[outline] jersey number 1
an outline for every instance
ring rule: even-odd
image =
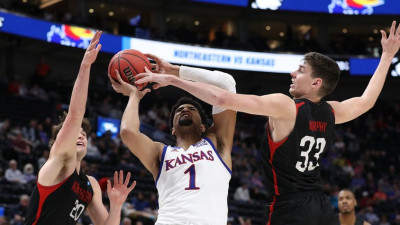
[[[319,138],[315,139],[314,137],[310,136],[305,136],[301,139],[300,146],[303,147],[308,143],[308,149],[305,151],[301,151],[301,156],[304,157],[304,161],[298,161],[296,164],[296,169],[300,171],[300,172],[304,172],[307,170],[312,172],[315,168],[319,166],[318,161],[320,155],[323,151],[325,147],[326,143],[326,142],[325,138]],[[313,165],[313,162],[309,162],[309,155],[314,146],[315,142],[316,144],[315,149],[320,150],[316,153],[315,153],[313,157],[315,158],[317,162],[316,165]]]
[[[196,186],[196,180],[195,165],[193,164],[183,173],[185,174],[189,173],[190,178],[189,179],[189,187],[185,188],[185,190],[198,190],[201,188],[197,187]]]

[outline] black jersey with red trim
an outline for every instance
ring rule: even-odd
[[[27,225],[72,225],[77,223],[77,221],[84,211],[92,199],[93,195],[93,190],[91,184],[86,175],[82,171],[78,174],[75,170],[72,175],[57,185],[51,186],[43,186],[38,183],[33,190],[28,208],[28,212],[26,216],[25,223]]]
[[[323,101],[318,105],[306,99],[296,99],[295,102],[297,110],[295,125],[291,133],[284,139],[278,142],[274,142],[271,137],[268,126],[266,134],[260,154],[267,188],[270,196],[274,196],[305,191],[317,190],[321,189],[320,172],[320,164],[321,158],[333,140],[335,123],[334,112],[332,108],[327,102]]]

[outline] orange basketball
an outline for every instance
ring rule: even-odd
[[[108,68],[108,72],[113,79],[117,80],[117,76],[115,70],[119,70],[118,71],[124,81],[129,83],[129,84],[137,86],[140,91],[148,84],[146,83],[138,85],[135,85],[136,78],[135,77],[137,74],[145,72],[145,67],[151,70],[151,65],[148,59],[142,52],[132,49],[127,49],[119,52],[113,56],[109,64]]]

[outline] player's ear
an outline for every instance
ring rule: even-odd
[[[172,136],[175,136],[175,133],[176,131],[174,127],[172,127],[171,132]]]
[[[201,133],[204,133],[206,130],[206,126],[203,124],[202,123],[200,127]]]
[[[323,80],[320,78],[317,78],[313,79],[313,84],[312,82],[313,87],[318,88],[321,86],[322,86]]]

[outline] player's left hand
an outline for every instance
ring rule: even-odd
[[[136,94],[139,98],[140,99],[147,93],[151,91],[151,90],[147,88],[141,91],[139,91],[137,87],[126,82],[122,80],[122,79],[117,69],[116,71],[117,77],[117,81],[110,76],[112,75],[108,74],[108,76],[114,90],[118,93],[120,93],[126,96],[130,96],[132,93],[136,93]]]
[[[174,75],[162,74],[154,73],[150,71],[146,66],[145,69],[146,72],[138,74],[135,76],[136,80],[135,83],[136,85],[143,84],[149,82],[155,83],[152,87],[153,90],[157,89],[161,87],[167,86],[171,84],[171,78],[175,76]]]
[[[96,60],[98,53],[103,45],[99,44],[99,40],[102,33],[102,31],[96,31],[90,43],[87,48],[81,64],[83,66],[89,66]]]
[[[122,170],[120,170],[119,175],[118,177],[118,171],[115,171],[114,176],[114,184],[112,188],[111,181],[107,179],[107,191],[110,202],[118,205],[122,205],[126,200],[126,199],[129,194],[134,188],[136,185],[136,181],[133,181],[133,182],[129,188],[128,185],[130,180],[131,174],[129,171],[124,182],[123,174],[124,175]]]
[[[400,23],[397,28],[396,30],[396,21],[393,21],[392,24],[390,31],[389,36],[387,36],[386,32],[382,30],[380,31],[382,35],[381,43],[382,45],[382,52],[387,54],[392,57],[394,57],[397,52],[399,51],[400,45]]]

